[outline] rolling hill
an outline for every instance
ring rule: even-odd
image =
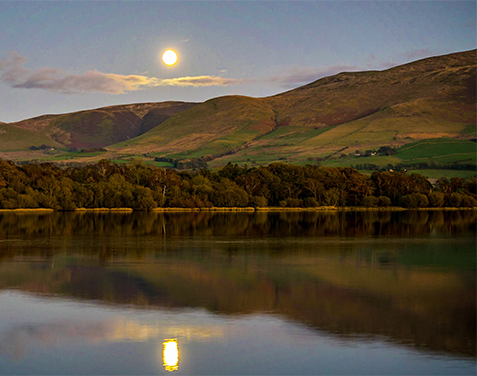
[[[92,161],[103,157],[121,161],[144,155],[152,161],[156,156],[161,160],[201,160],[214,167],[229,163],[267,164],[276,161],[286,161],[290,163],[307,163],[318,160],[329,163],[356,164],[356,157],[384,146],[398,149],[417,142],[423,153],[414,153],[415,158],[440,157],[427,154],[426,140],[452,140],[453,148],[443,148],[444,155],[454,155],[465,148],[466,152],[452,162],[475,162],[476,116],[476,50],[424,59],[382,71],[344,72],[274,96],[263,98],[232,96],[215,98],[199,104],[176,102],[152,103],[110,107],[64,115],[50,115],[0,126],[37,134],[51,139],[50,145],[69,147],[106,147],[107,152],[99,154],[64,153],[46,158]],[[27,144],[18,142],[6,147],[4,140],[10,132],[0,133],[0,156],[27,157],[20,149]]]
[[[0,123],[3,130],[0,134],[0,151],[11,151],[28,148],[42,142],[55,147],[80,148],[87,148],[102,147],[138,136],[161,123],[176,113],[183,111],[195,105],[195,103],[175,102],[163,102],[159,103],[146,103],[112,106],[60,115],[46,115],[13,123]],[[17,142],[13,144],[6,141],[7,137]]]

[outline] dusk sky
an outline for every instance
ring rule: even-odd
[[[161,1],[50,1],[0,1],[0,121],[12,122],[45,114],[56,114],[119,104],[167,101],[171,100],[201,102],[214,97],[236,94],[257,97],[273,95],[343,71],[380,70],[427,57],[476,49],[476,1],[465,1],[224,1],[211,2]],[[180,60],[173,66],[166,66],[160,58],[166,49],[174,49]]]

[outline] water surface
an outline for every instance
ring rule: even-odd
[[[475,374],[476,330],[475,211],[417,212],[245,213],[90,213],[4,214],[0,218],[0,374],[219,374]]]

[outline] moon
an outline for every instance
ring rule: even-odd
[[[175,51],[171,50],[166,50],[163,54],[162,59],[165,65],[171,66],[175,64],[177,62],[178,58],[177,54]]]

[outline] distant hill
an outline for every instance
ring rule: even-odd
[[[112,106],[91,110],[59,115],[46,115],[8,124],[12,127],[27,132],[32,132],[31,137],[23,138],[21,144],[26,148],[36,141],[37,134],[48,138],[50,144],[72,148],[81,148],[102,147],[136,137],[161,123],[171,116],[192,107],[196,103],[174,102],[162,102],[160,103],[147,103]],[[1,151],[12,150],[19,148],[2,142]],[[14,135],[13,131],[7,133]],[[0,141],[3,141],[1,134]]]
[[[102,158],[127,159],[140,155],[185,161],[190,160],[201,160],[213,167],[232,162],[254,164],[264,164],[276,161],[295,163],[320,160],[330,160],[362,154],[367,150],[376,150],[383,146],[395,148],[425,140],[448,139],[467,144],[476,137],[476,50],[424,59],[382,71],[344,72],[277,95],[265,98],[230,96],[215,98],[199,104],[176,102],[153,103],[117,106],[63,115],[49,115],[8,125],[15,128],[43,133],[53,141],[67,147],[105,147],[109,151],[99,156],[91,156],[91,160]],[[6,151],[0,133],[0,151]],[[63,156],[73,159],[75,155]]]

